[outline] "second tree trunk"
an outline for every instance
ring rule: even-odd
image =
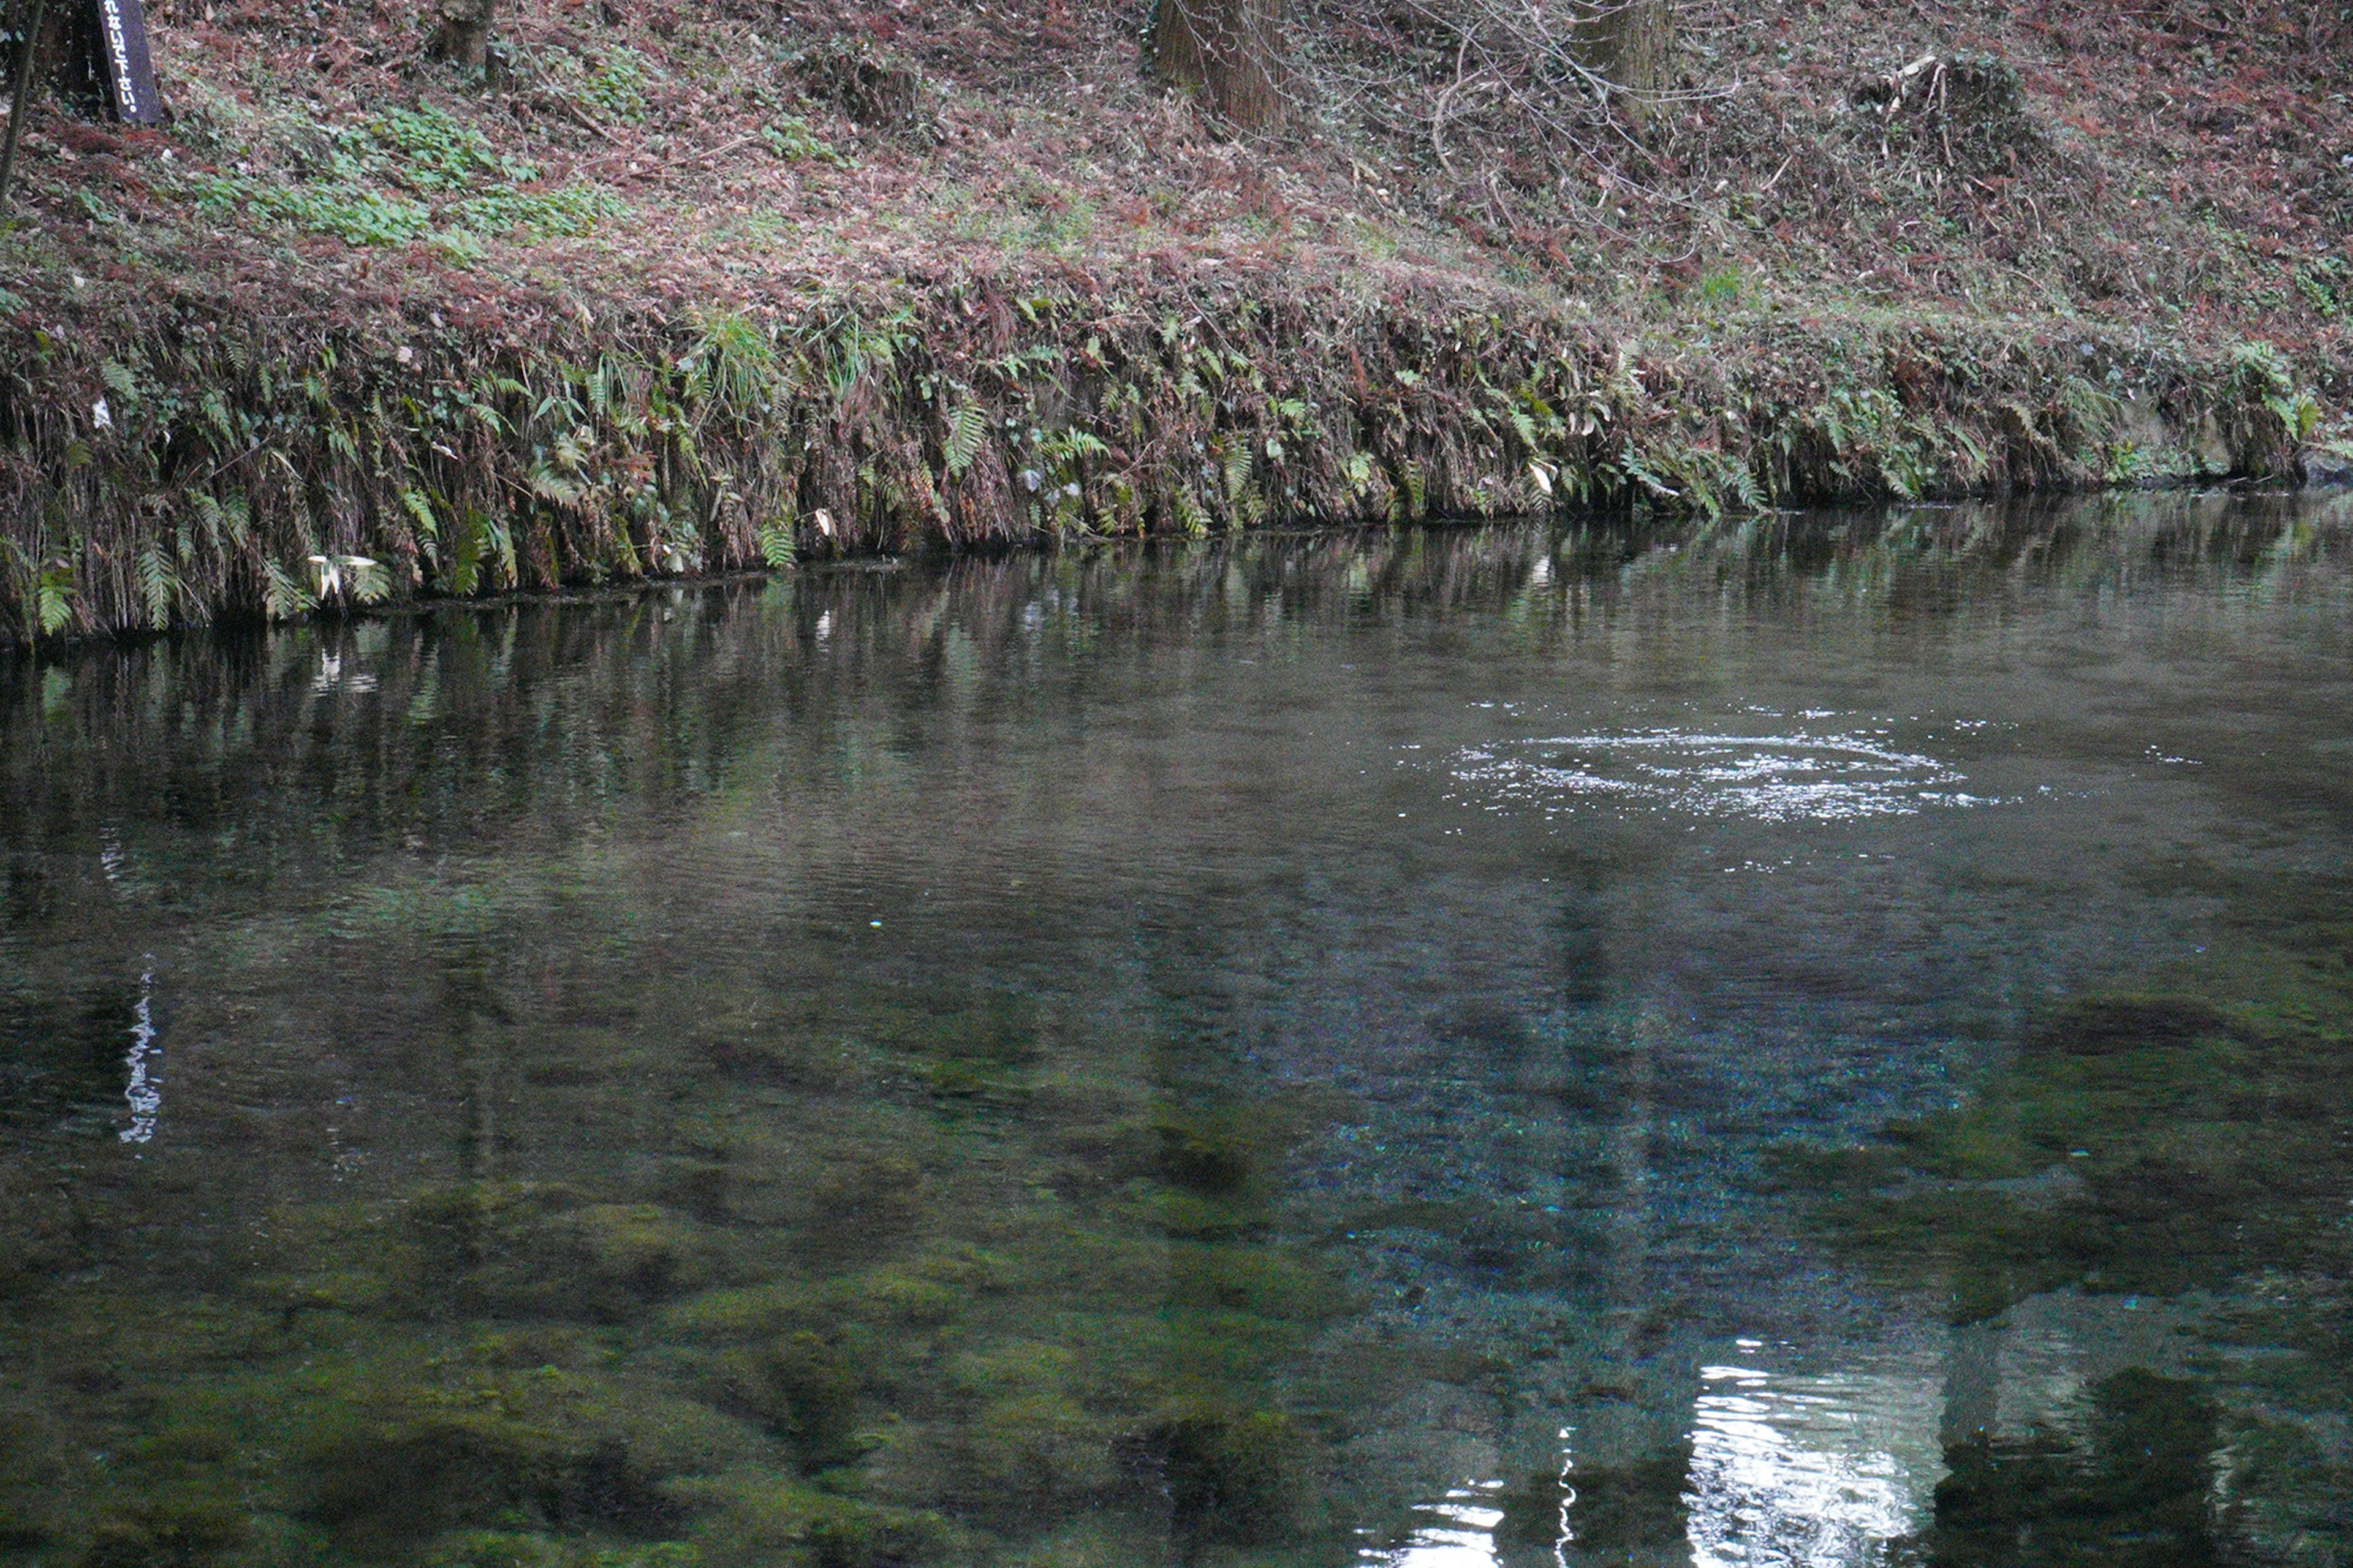
[[[1150,68],[1164,80],[1197,90],[1214,111],[1239,128],[1269,130],[1282,121],[1281,69],[1282,0],[1157,0],[1150,41]]]

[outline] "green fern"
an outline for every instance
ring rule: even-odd
[[[54,636],[65,630],[72,620],[71,602],[72,569],[67,563],[58,563],[37,574],[35,592],[36,616],[41,635]]]
[[[485,530],[491,551],[501,571],[498,585],[510,589],[519,585],[520,580],[516,551],[511,530],[503,521],[495,517],[486,517]]]
[[[1509,416],[1514,431],[1519,437],[1525,449],[1532,454],[1541,452],[1544,448],[1535,423],[1526,412],[1514,407]]]
[[[781,570],[791,566],[797,553],[792,526],[788,519],[777,518],[762,524],[756,531],[755,542],[763,561],[771,568]]]
[[[151,542],[138,552],[134,560],[134,578],[151,625],[160,627],[168,625],[172,604],[178,583],[160,543]]]
[[[443,584],[448,593],[461,597],[472,595],[480,586],[486,541],[480,513],[470,510],[454,521]]]
[[[344,558],[352,596],[360,604],[372,605],[383,603],[391,597],[393,589],[391,574],[384,563],[375,560],[356,556]]]
[[[987,428],[987,421],[976,402],[966,401],[958,405],[950,416],[945,457],[950,476],[960,476],[967,470],[976,457]]]
[[[1251,468],[1251,457],[1248,445],[1240,439],[1228,441],[1222,455],[1222,479],[1226,497],[1229,502],[1238,502],[1248,488]]]
[[[421,536],[428,541],[438,541],[440,536],[439,525],[427,499],[422,491],[414,488],[406,488],[398,492],[398,498],[403,506],[416,521]]]
[[[289,573],[273,560],[265,559],[262,563],[264,578],[264,606],[266,616],[274,621],[288,620],[315,608],[318,603],[316,595],[297,575]]]
[[[534,461],[528,476],[530,489],[539,498],[559,506],[574,507],[579,505],[588,493],[586,486],[560,470],[543,456]]]
[[[1770,502],[1765,488],[1752,467],[1745,462],[1733,461],[1729,466],[1728,479],[1730,487],[1744,510],[1753,512],[1760,512],[1769,510]]]

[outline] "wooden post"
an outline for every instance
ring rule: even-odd
[[[106,78],[109,101],[117,119],[124,123],[146,126],[159,122],[161,107],[150,58],[142,0],[95,0],[100,64]]]

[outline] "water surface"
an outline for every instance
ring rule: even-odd
[[[2353,1563],[2353,509],[2338,501],[2183,497],[1683,526],[1398,531],[798,571],[776,580],[189,639],[0,669],[0,1557],[29,1563],[746,1564],[2155,1564]]]

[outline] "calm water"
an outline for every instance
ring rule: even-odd
[[[2353,502],[2168,499],[1666,530],[1398,531],[860,569],[522,609],[468,610],[0,664],[0,1561],[65,1564],[1369,1564],[2148,1565],[2353,1560]]]

